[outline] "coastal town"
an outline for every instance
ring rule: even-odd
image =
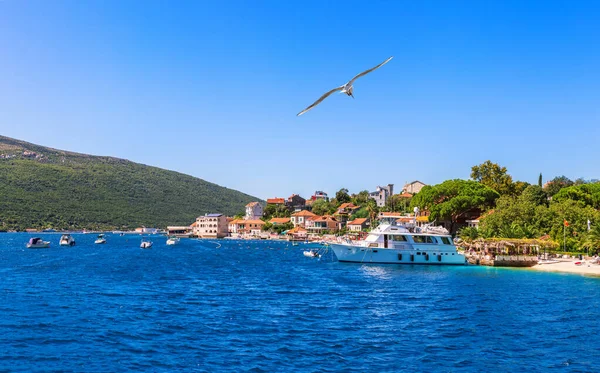
[[[227,237],[253,239],[257,238],[264,239],[282,238],[292,240],[320,239],[324,236],[344,234],[357,238],[363,238],[376,222],[416,223],[418,227],[428,223],[428,215],[426,211],[416,216],[414,212],[407,212],[410,200],[414,194],[418,193],[426,184],[417,180],[404,185],[400,193],[394,195],[394,185],[377,186],[373,192],[350,196],[344,188],[331,199],[325,191],[316,191],[313,195],[306,199],[297,194],[292,194],[288,198],[276,197],[267,199],[265,204],[257,201],[246,204],[244,214],[232,217],[216,212],[199,216],[190,226],[168,226],[166,232],[168,236],[210,238],[222,238]],[[396,209],[390,209],[389,205],[394,202],[403,204]],[[326,211],[321,207],[327,203]]]

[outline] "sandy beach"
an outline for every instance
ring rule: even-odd
[[[600,276],[600,265],[596,264],[592,264],[591,261],[582,260],[582,261],[577,260],[566,260],[556,263],[542,264],[538,264],[530,268],[537,271],[558,272],[576,273],[578,274]],[[577,262],[581,262],[584,264],[578,265],[574,264]]]

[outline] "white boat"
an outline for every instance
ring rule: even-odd
[[[303,251],[303,255],[307,257],[313,258],[318,257],[320,257],[320,254],[315,250],[311,250],[309,251]]]
[[[63,234],[65,235],[62,235],[59,241],[59,245],[62,246],[74,246],[76,243],[74,239],[71,235],[67,234]]]
[[[170,237],[166,242],[167,245],[176,245],[180,242],[180,238],[176,237]]]
[[[148,249],[152,247],[152,245],[153,245],[151,241],[142,240],[141,245],[140,243],[140,248],[144,249]]]
[[[408,264],[441,265],[466,265],[466,259],[464,255],[459,253],[451,237],[446,230],[440,227],[409,228],[386,223],[380,225],[369,233],[365,240],[355,241],[340,239],[336,242],[329,244],[340,262],[373,263]]]
[[[46,248],[50,247],[50,242],[48,241],[43,241],[40,237],[35,237],[30,239],[26,246],[28,248],[34,249],[41,248]]]
[[[104,234],[99,234],[97,237],[97,238],[94,243],[97,244],[105,244],[106,242],[106,240]]]

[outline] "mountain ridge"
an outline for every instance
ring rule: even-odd
[[[34,228],[77,229],[125,229],[140,226],[164,227],[168,225],[189,225],[196,217],[205,213],[217,212],[232,215],[242,212],[246,203],[262,199],[185,174],[110,156],[97,156],[51,148],[0,135],[0,230]]]

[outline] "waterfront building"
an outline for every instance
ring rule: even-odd
[[[184,237],[188,237],[193,234],[193,229],[196,225],[198,223],[194,222],[192,225],[188,226],[168,226],[167,229],[167,235],[169,236]]]
[[[366,229],[368,222],[368,218],[357,218],[347,223],[348,230],[352,232],[360,232]]]
[[[255,236],[259,236],[262,232],[262,228],[265,224],[265,222],[261,220],[252,220],[238,219],[230,222],[228,228],[230,233],[234,234],[243,235],[243,234]]]
[[[339,226],[339,222],[333,217],[329,215],[319,216],[312,217],[307,221],[306,228],[309,233],[322,234],[326,232],[330,232],[329,233],[337,231]]]
[[[212,214],[206,214],[197,218],[196,221],[196,226],[194,227],[193,234],[201,238],[221,238],[227,236],[228,230],[227,219],[225,215],[218,213],[214,213]]]
[[[246,205],[245,221],[246,220],[255,220],[260,219],[263,215],[263,206],[258,202],[251,202]]]
[[[369,197],[375,200],[377,204],[378,207],[384,207],[386,204],[388,200],[393,194],[393,184],[389,184],[386,186],[377,186],[375,191],[369,193]]]

